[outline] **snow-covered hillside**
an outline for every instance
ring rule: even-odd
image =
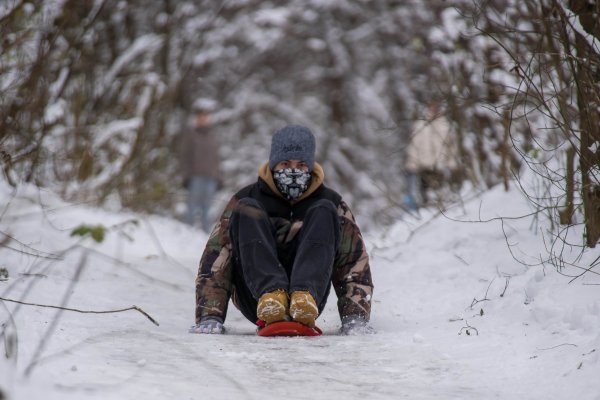
[[[334,296],[318,322],[326,335],[315,338],[261,338],[254,335],[254,328],[231,306],[224,335],[194,335],[186,332],[193,321],[195,271],[207,235],[171,220],[150,216],[111,212],[60,202],[54,194],[23,185],[16,193],[0,182],[0,272],[0,285],[3,356],[0,360],[0,388],[9,400],[89,399],[334,399],[600,399],[600,276],[593,270],[576,279],[559,274],[552,266],[538,264],[547,255],[543,221],[532,225],[532,218],[495,220],[486,223],[458,222],[525,215],[531,211],[518,193],[497,189],[468,201],[464,207],[449,210],[445,216],[431,210],[399,222],[386,230],[364,233],[370,252],[375,289],[372,324],[378,333],[365,336],[340,336]],[[137,306],[156,320],[158,327],[138,310],[101,314],[76,312],[16,303],[8,299],[27,303],[60,306],[86,311],[110,311]],[[71,236],[72,231],[81,225],[106,227],[104,240],[99,244],[90,236]],[[578,261],[579,266],[590,266],[599,253],[590,249]],[[574,258],[578,248],[564,248],[564,256]],[[565,267],[562,274],[574,276],[582,271]]]

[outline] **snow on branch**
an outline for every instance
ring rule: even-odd
[[[159,35],[155,34],[147,34],[136,39],[115,61],[106,74],[104,74],[97,88],[96,97],[101,97],[108,89],[119,73],[129,64],[139,56],[143,54],[147,54],[152,55],[159,49],[163,42],[163,38]]]

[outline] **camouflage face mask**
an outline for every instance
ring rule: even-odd
[[[289,168],[273,171],[273,175],[274,181],[278,189],[287,200],[293,200],[299,198],[308,188],[310,182],[311,176],[310,172],[305,172],[299,169]]]

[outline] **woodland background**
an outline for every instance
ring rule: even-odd
[[[271,133],[286,123],[309,125],[318,138],[317,158],[324,166],[329,184],[343,194],[366,227],[391,223],[405,213],[401,201],[404,188],[404,151],[414,122],[423,116],[424,105],[433,98],[442,100],[460,150],[461,182],[481,192],[499,184],[519,186],[520,170],[531,168],[541,177],[537,192],[526,192],[536,212],[556,223],[556,239],[573,223],[587,226],[580,245],[593,247],[600,237],[600,6],[597,1],[562,0],[433,0],[429,1],[351,0],[265,1],[261,0],[197,1],[156,0],[35,1],[1,0],[0,5],[0,147],[3,178],[13,187],[28,181],[61,194],[66,200],[175,216],[183,194],[177,163],[177,138],[186,125],[193,102],[202,97],[218,104],[213,116],[220,143],[223,172],[221,195],[226,200],[238,186],[255,180],[257,166],[267,159]],[[440,192],[439,206],[461,200],[457,195]]]

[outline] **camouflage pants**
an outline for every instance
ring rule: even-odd
[[[246,318],[252,322],[256,322],[257,299],[263,294],[278,289],[283,289],[290,293],[296,290],[308,290],[313,296],[319,307],[319,313],[324,308],[330,289],[333,264],[340,236],[340,224],[336,208],[330,200],[320,200],[310,207],[305,216],[301,229],[291,241],[284,244],[277,243],[275,229],[266,212],[256,200],[244,197],[238,204],[231,217],[230,224],[230,235],[233,251],[233,302]]]

